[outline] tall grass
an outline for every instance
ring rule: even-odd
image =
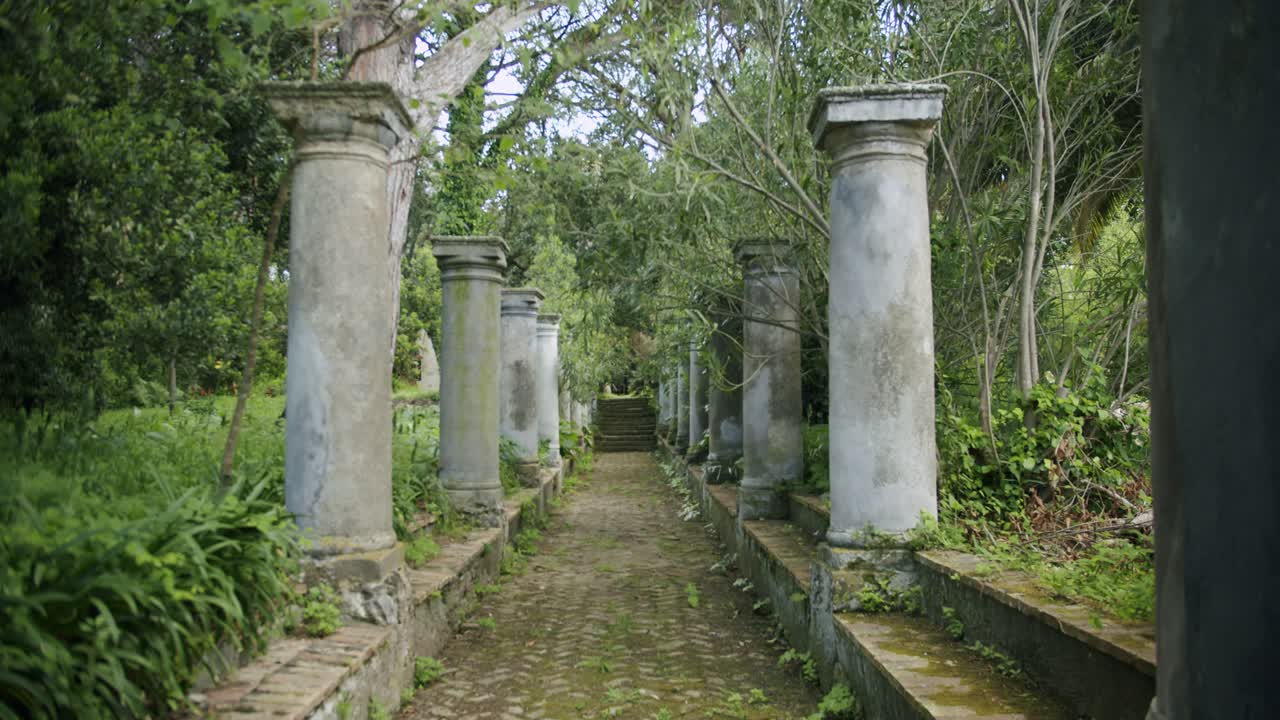
[[[219,465],[233,398],[188,399],[172,417],[165,409],[116,410],[87,423],[70,416],[26,415],[0,421],[0,675],[0,719],[24,717],[134,717],[166,715],[179,708],[209,649],[225,641],[247,649],[261,648],[272,620],[289,601],[301,540],[284,507],[284,399],[255,396],[244,421],[232,488],[220,491]],[[435,470],[438,453],[438,410],[414,405],[396,411],[393,451],[393,498],[397,533],[407,539],[409,522],[417,512],[442,513],[445,509]]]

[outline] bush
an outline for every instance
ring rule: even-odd
[[[302,624],[305,634],[311,637],[325,637],[334,633],[342,626],[338,594],[329,586],[324,584],[319,584],[308,589],[303,603]]]
[[[290,578],[300,552],[295,525],[277,503],[264,498],[264,484],[240,482],[221,495],[213,488],[193,489],[162,503],[165,487],[156,487],[149,499],[151,511],[135,518],[121,516],[77,479],[44,474],[37,479],[6,480],[0,495],[0,612],[0,717],[42,717],[161,716],[180,708],[206,654],[222,640],[255,650],[264,647],[272,620],[291,596]],[[37,508],[31,498],[48,500]]]
[[[829,467],[829,426],[824,424],[810,424],[804,428],[804,483],[796,489],[803,493],[819,495],[829,492],[830,488]]]
[[[442,662],[433,657],[420,656],[415,659],[414,681],[417,688],[424,688],[431,684],[443,676],[445,669]]]
[[[1027,523],[1026,507],[1033,492],[1043,504],[1057,500],[1066,507],[1078,498],[1089,512],[1107,513],[1115,510],[1114,496],[1125,496],[1140,503],[1149,489],[1149,418],[1143,402],[1131,402],[1120,408],[1099,383],[1059,396],[1053,384],[1038,384],[1025,407],[1020,398],[1007,398],[992,414],[993,433],[990,437],[963,415],[944,388],[939,394],[938,435],[941,480],[939,508],[944,517],[959,520],[989,520],[1006,527]],[[1034,413],[1035,421],[1029,429],[1025,418],[1027,412]]]

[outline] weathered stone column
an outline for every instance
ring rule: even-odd
[[[293,132],[296,142],[290,220],[290,241],[285,504],[312,543],[309,552],[318,557],[394,549],[391,488],[390,320],[392,311],[386,261],[388,151],[412,124],[397,96],[386,83],[273,83],[262,87],[275,113]],[[373,567],[364,580],[375,581],[398,564],[398,556],[369,554]]]
[[[500,301],[508,248],[502,238],[443,236],[432,238],[433,252],[440,267],[443,290],[443,318],[441,376],[439,477],[455,508],[489,523],[501,522],[503,494],[499,472]]]
[[[713,484],[736,482],[738,473],[737,464],[743,453],[742,396],[741,388],[742,376],[740,337],[741,323],[734,318],[723,318],[718,323],[709,341],[710,366],[715,370],[710,380],[709,399],[709,453],[703,470],[707,482]]]
[[[500,412],[500,435],[515,443],[520,453],[520,463],[517,470],[522,482],[528,485],[536,485],[538,478],[539,429],[536,386],[538,357],[537,324],[538,309],[543,298],[542,292],[534,288],[502,289],[501,300],[501,350],[502,358]]]
[[[538,428],[539,442],[545,440],[549,442],[547,464],[552,467],[559,467],[561,463],[559,440],[559,366],[558,345],[560,314],[540,314],[537,319],[537,329],[539,349],[538,381]]]
[[[788,514],[788,502],[783,488],[800,480],[803,472],[803,444],[799,317],[799,275],[791,265],[787,248],[766,242],[748,242],[740,245],[736,254],[743,266],[744,282],[743,419],[744,469],[739,496],[739,519],[782,518]]]
[[[419,390],[426,392],[438,392],[440,385],[439,367],[433,343],[426,330],[421,330],[418,339],[420,359],[420,369]]]
[[[668,390],[665,378],[659,380],[656,401],[657,399],[657,426],[655,431],[657,435],[662,435],[667,424],[667,415],[668,409],[667,396]]]
[[[689,419],[690,415],[689,372],[688,363],[681,362],[678,369],[676,415],[674,449],[681,454],[685,453],[689,446]]]
[[[1219,3],[1208,0],[1151,0],[1142,7],[1144,165],[1151,384],[1151,414],[1157,599],[1157,699],[1149,716],[1154,720],[1280,717],[1280,690],[1275,668],[1280,666],[1280,571],[1276,570],[1280,551],[1280,457],[1275,450],[1280,431],[1280,284],[1275,280],[1280,258],[1276,219],[1280,211],[1280,146],[1274,128],[1280,109],[1280,4],[1272,2]]]
[[[810,123],[815,142],[832,157],[830,278],[828,315],[829,341],[831,524],[826,538],[835,546],[864,546],[874,530],[881,545],[884,533],[900,536],[917,525],[922,514],[936,515],[936,474],[933,335],[929,226],[926,180],[926,150],[946,92],[946,85],[880,85],[857,88],[833,88],[820,92]]]
[[[677,433],[677,420],[679,384],[679,373],[667,369],[667,399],[666,422],[661,431],[663,436],[668,443],[673,443]]]
[[[701,360],[700,348],[696,342],[691,342],[689,352],[690,403],[689,438],[690,451],[688,455],[691,460],[702,460],[693,449],[702,439],[708,427],[708,373]]]

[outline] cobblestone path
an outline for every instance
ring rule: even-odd
[[[440,657],[447,669],[444,678],[422,690],[400,715],[401,719],[507,720],[595,718],[803,718],[816,709],[816,692],[801,679],[795,668],[779,668],[777,660],[786,647],[774,638],[771,621],[752,612],[753,596],[733,587],[734,575],[712,570],[722,552],[701,521],[680,519],[681,498],[666,486],[653,456],[645,453],[598,454],[592,477],[563,503],[522,572],[504,579],[497,592],[485,593],[475,613]]]

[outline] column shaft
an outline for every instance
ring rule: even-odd
[[[1280,211],[1280,147],[1274,128],[1280,107],[1280,3],[1254,2],[1224,4],[1205,0],[1151,0],[1142,7],[1143,92],[1151,412],[1157,601],[1157,700],[1149,717],[1155,720],[1280,717],[1280,645],[1280,571],[1276,571],[1280,550],[1280,459],[1275,450],[1280,433],[1280,295],[1280,244],[1276,238],[1276,218]]]
[[[737,253],[744,267],[744,306],[743,415],[744,471],[739,494],[739,519],[782,518],[789,513],[785,487],[800,480],[803,470],[803,443],[799,322],[799,275],[790,265],[785,249],[765,243],[744,243]]]
[[[708,374],[701,360],[700,351],[696,343],[691,343],[689,353],[690,403],[689,434],[689,444],[691,448],[700,443],[708,427]]]
[[[813,118],[815,141],[832,156],[830,277],[840,279],[831,283],[828,310],[829,339],[831,523],[827,540],[836,545],[863,545],[869,531],[899,535],[915,527],[922,514],[936,515],[936,472],[933,328],[925,154],[935,120],[940,116],[946,86],[892,85],[833,89],[821,93]]]
[[[542,292],[532,288],[502,290],[501,319],[502,331],[501,342],[502,362],[500,412],[500,434],[515,444],[520,455],[519,472],[524,483],[536,482],[538,462],[538,437],[537,372],[538,354],[537,331],[537,311],[543,297]]]
[[[386,264],[388,150],[412,123],[389,86],[377,83],[274,83],[263,87],[274,111],[294,132],[298,144],[291,197],[285,503],[312,542],[312,555],[332,555],[382,549],[394,546],[391,500],[390,324],[391,300]]]
[[[714,484],[737,481],[737,463],[743,453],[742,403],[741,383],[742,379],[741,351],[738,336],[741,325],[738,321],[722,320],[709,340],[710,365],[715,371],[710,379],[709,398],[709,454],[703,470],[708,483]]]
[[[561,465],[559,438],[559,367],[558,344],[560,316],[555,314],[538,315],[539,366],[538,373],[538,421],[539,441],[548,441],[548,454],[546,461],[552,468]]]
[[[443,290],[443,317],[440,407],[440,444],[439,477],[455,508],[491,522],[501,517],[503,493],[499,471],[500,298],[508,248],[499,237],[433,237],[433,251],[440,265]]]
[[[682,455],[689,447],[689,368],[688,363],[681,363],[678,370],[676,415],[674,449]]]

